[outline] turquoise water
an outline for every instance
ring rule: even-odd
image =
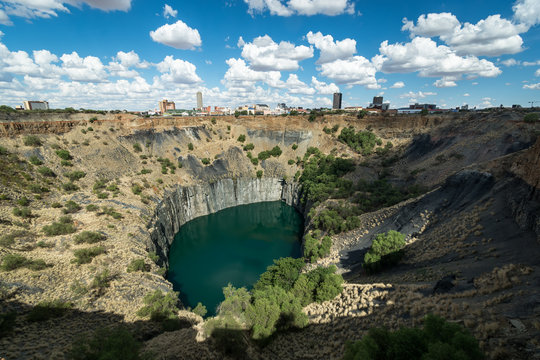
[[[175,238],[170,250],[168,279],[172,282],[175,290],[180,292],[180,297],[184,305],[193,307],[200,301],[207,307],[209,316],[215,314],[216,307],[223,299],[222,288],[230,283],[234,286],[251,288],[258,278],[275,259],[288,256],[298,258],[302,254],[300,241],[303,230],[303,220],[300,214],[293,208],[280,201],[244,205],[226,209],[210,215],[197,218],[183,225]]]

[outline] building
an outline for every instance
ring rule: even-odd
[[[202,109],[203,107],[203,103],[202,92],[198,91],[200,92],[197,92],[196,97],[197,95],[197,109]]]
[[[438,107],[434,104],[420,104],[416,103],[413,105],[409,105],[409,109],[413,109],[420,110],[424,109],[429,110],[434,110]]]
[[[390,103],[383,103],[383,97],[381,96],[375,96],[374,98],[373,96],[373,101],[374,102],[370,103],[368,108],[373,109],[379,109],[385,111],[386,111],[389,109]]]
[[[338,110],[341,109],[342,103],[342,93],[334,93],[333,96],[333,108],[334,110]]]
[[[48,110],[49,108],[49,103],[46,101],[24,101],[23,104],[25,110]]]
[[[167,111],[171,110],[175,110],[175,104],[174,102],[170,102],[166,99],[165,99],[161,101],[160,100],[159,105],[160,111],[162,115],[166,113]]]
[[[358,112],[364,110],[363,107],[359,106],[353,106],[349,107],[346,107],[344,108],[345,112]]]

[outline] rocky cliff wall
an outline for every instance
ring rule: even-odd
[[[198,217],[207,215],[230,207],[268,201],[277,201],[282,200],[302,211],[299,199],[299,185],[295,183],[287,183],[277,178],[240,178],[238,179],[224,179],[211,183],[205,183],[187,187],[179,186],[174,190],[167,193],[157,207],[153,218],[148,226],[150,237],[148,248],[156,253],[164,265],[168,267],[168,254],[175,235],[183,224]]]

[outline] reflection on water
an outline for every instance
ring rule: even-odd
[[[210,215],[197,218],[185,224],[176,235],[169,254],[170,266],[168,276],[176,291],[180,291],[180,298],[185,305],[193,307],[200,301],[207,307],[209,315],[214,315],[216,306],[223,300],[222,288],[231,282],[235,287],[245,286],[249,288],[255,283],[261,273],[265,271],[267,266],[272,264],[274,259],[290,256],[300,257],[300,240],[303,229],[303,218],[291,207],[280,201],[251,204],[226,209]]]

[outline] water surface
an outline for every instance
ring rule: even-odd
[[[297,258],[301,255],[300,241],[303,229],[303,220],[300,214],[292,207],[280,201],[244,205],[226,209],[210,215],[197,218],[183,225],[175,238],[170,250],[168,279],[173,283],[175,291],[180,291],[180,297],[184,305],[194,307],[200,301],[208,308],[208,315],[213,315],[217,306],[223,299],[222,289],[229,283],[236,287],[251,287],[265,270],[276,259],[289,256]]]

